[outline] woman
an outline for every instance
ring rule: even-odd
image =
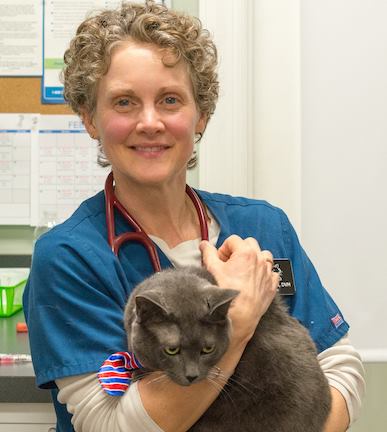
[[[348,326],[334,303],[324,289],[283,212],[263,202],[201,192],[199,197],[205,206],[210,230],[210,242],[202,242],[196,211],[185,191],[187,165],[192,165],[193,144],[202,134],[215,108],[218,92],[216,69],[216,50],[207,33],[196,19],[177,14],[149,1],[146,6],[128,4],[116,11],[106,11],[88,19],[80,26],[65,55],[64,82],[66,98],[75,112],[80,115],[90,136],[99,142],[102,162],[111,164],[117,197],[157,244],[162,267],[204,263],[216,278],[220,286],[239,289],[241,293],[230,310],[233,332],[230,347],[218,365],[226,377],[231,375],[257,325],[273,299],[278,285],[278,275],[272,272],[273,256],[289,257],[293,264],[297,293],[290,302],[290,312],[307,326],[320,352],[320,361],[332,387],[332,411],[325,431],[344,431],[358,413],[364,383],[360,359],[346,337]],[[58,431],[186,431],[205,411],[218,395],[223,381],[219,381],[219,390],[206,382],[183,388],[171,382],[162,385],[151,375],[131,385],[121,398],[111,398],[102,391],[96,373],[104,360],[112,353],[126,350],[125,336],[122,326],[122,314],[127,297],[135,285],[153,272],[148,256],[138,244],[122,245],[118,259],[112,252],[107,240],[104,197],[102,192],[87,201],[64,223],[56,227],[37,242],[30,276],[24,299],[38,386],[51,389],[58,417]],[[117,233],[128,231],[127,223],[116,214]],[[340,316],[339,326],[332,325],[331,317]]]

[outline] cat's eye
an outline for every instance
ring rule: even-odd
[[[211,345],[213,346],[206,346],[202,348],[202,353],[204,354],[208,354],[212,353],[215,349],[215,345]]]
[[[165,353],[172,356],[175,355],[177,355],[180,351],[180,347],[168,347],[164,348]]]

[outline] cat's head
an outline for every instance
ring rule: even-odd
[[[181,385],[189,385],[207,377],[211,369],[219,360],[228,348],[230,324],[227,314],[231,302],[237,295],[239,291],[219,288],[198,275],[179,270],[160,272],[142,283],[136,291],[131,302],[128,306],[133,311],[125,314],[131,316],[130,322],[126,322],[129,347],[147,369],[164,371],[172,380]]]

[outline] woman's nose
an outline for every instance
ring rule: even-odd
[[[139,114],[139,116],[136,128],[138,133],[156,134],[164,130],[164,124],[162,120],[161,116],[156,107],[152,106],[144,106]]]

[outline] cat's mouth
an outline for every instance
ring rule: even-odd
[[[177,384],[182,386],[186,386],[186,387],[197,383],[207,378],[206,376],[196,375],[178,375],[175,373],[171,372],[167,372],[167,374],[171,380],[175,382]]]

